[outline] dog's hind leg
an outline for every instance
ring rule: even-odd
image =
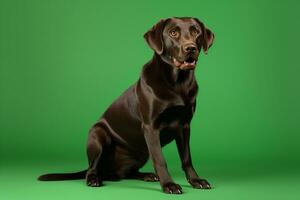
[[[100,176],[99,168],[101,168],[101,164],[100,162],[103,151],[103,148],[111,142],[110,139],[109,135],[103,126],[99,123],[96,123],[90,130],[87,146],[87,152],[89,164],[89,166],[88,170],[86,174],[86,182],[88,186],[94,187],[98,187],[102,185],[102,180]]]

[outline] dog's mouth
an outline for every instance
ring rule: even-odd
[[[197,63],[197,60],[194,58],[190,56],[191,57],[189,57],[185,60],[184,61],[180,61],[173,57],[173,62],[177,68],[178,67],[180,69],[185,70],[194,69]]]

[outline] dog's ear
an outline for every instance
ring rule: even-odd
[[[207,54],[208,50],[212,45],[215,37],[214,33],[209,29],[205,27],[205,26],[199,19],[195,18],[193,19],[199,24],[202,29],[203,33],[203,41],[201,41],[203,49],[205,54]]]
[[[164,44],[163,41],[163,30],[165,26],[166,21],[167,21],[166,19],[162,19],[148,31],[144,34],[144,37],[147,43],[157,54],[161,55],[163,52],[163,48]]]
[[[214,38],[215,38],[214,33],[211,32],[213,31],[209,30],[211,29],[205,28],[204,37],[203,49],[205,54],[207,54],[209,48],[212,46]]]

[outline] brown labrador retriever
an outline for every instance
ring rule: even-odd
[[[194,71],[201,48],[206,54],[214,39],[214,35],[199,19],[187,17],[175,17],[161,20],[146,33],[144,37],[148,44],[154,51],[154,57],[144,65],[141,75],[137,82],[130,87],[109,107],[98,121],[90,130],[87,146],[87,152],[89,164],[88,169],[77,173],[55,174],[40,175],[39,180],[46,181],[80,179],[86,177],[86,182],[88,186],[96,187],[101,186],[103,180],[138,179],[148,181],[160,181],[164,193],[179,194],[183,193],[181,187],[173,181],[167,169],[166,161],[163,156],[161,148],[175,139],[184,172],[189,183],[195,188],[210,189],[210,183],[198,176],[192,164],[189,142],[190,138],[190,125],[196,105],[196,97],[198,88]],[[138,171],[147,161],[150,156],[156,173],[143,173]]]

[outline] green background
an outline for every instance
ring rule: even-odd
[[[299,1],[221,1],[153,1],[124,1],[26,0],[0,0],[0,166],[0,199],[81,199],[85,198],[104,199],[198,199],[296,199],[300,194],[300,151],[299,147],[300,131],[300,71],[299,66],[300,29],[299,25],[300,11]],[[177,151],[173,143],[164,149],[168,167],[176,182],[182,185],[184,194],[180,196],[172,196],[161,193],[159,184],[136,181],[105,182],[105,186],[101,188],[86,188],[84,180],[57,182],[38,182],[35,177],[46,172],[64,172],[80,170],[87,167],[85,148],[88,130],[112,101],[120,95],[127,87],[138,79],[142,65],[151,58],[152,52],[142,37],[145,32],[160,19],[171,16],[194,16],[202,20],[216,35],[215,41],[207,56],[201,54],[196,72],[199,87],[198,104],[192,125],[191,147],[194,164],[199,174],[209,180],[215,189],[208,191],[192,189],[187,183],[181,171]],[[153,170],[150,162],[143,170],[148,171]]]

